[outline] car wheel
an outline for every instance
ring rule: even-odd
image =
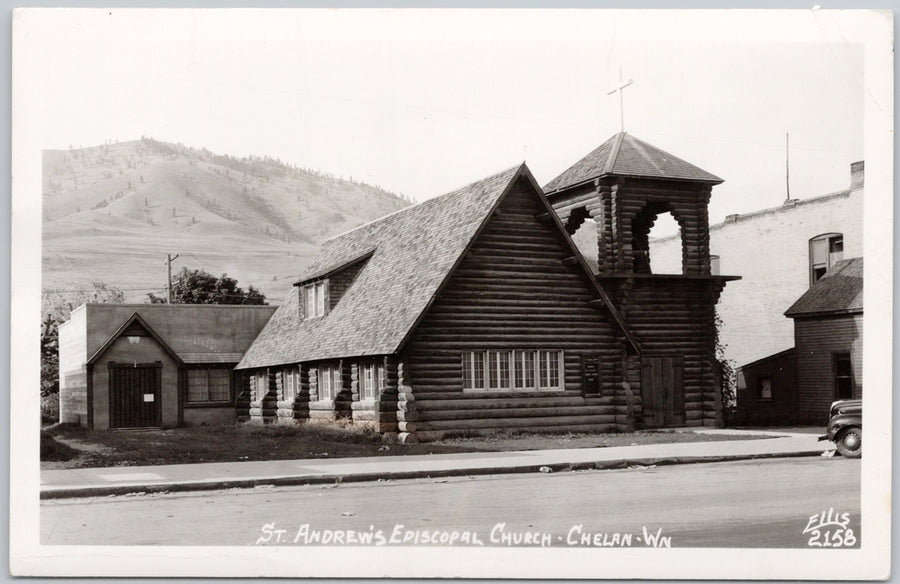
[[[862,432],[860,427],[850,427],[843,430],[835,440],[836,448],[841,455],[847,458],[858,458],[861,456],[862,442]]]

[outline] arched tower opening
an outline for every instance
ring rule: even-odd
[[[684,244],[681,225],[673,213],[670,204],[654,202],[646,204],[643,208],[632,220],[632,241],[633,269],[634,273],[657,274],[684,274]],[[651,256],[650,249],[652,240],[676,237],[681,241],[677,248],[681,253],[676,257],[661,255],[657,257]]]
[[[587,262],[593,273],[598,271],[599,254],[598,243],[598,230],[597,223],[590,217],[586,208],[579,208],[572,211],[565,225],[567,231],[572,237],[573,241],[580,252]]]

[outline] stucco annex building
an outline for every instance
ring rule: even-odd
[[[59,327],[60,359],[60,421],[95,429],[154,427],[226,423],[235,420],[234,401],[242,382],[234,367],[276,309],[268,306],[244,306],[137,304],[86,304],[74,310],[69,320]]]

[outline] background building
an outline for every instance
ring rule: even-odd
[[[60,422],[76,423],[91,429],[158,427],[228,422],[235,419],[235,389],[240,385],[233,368],[276,309],[269,306],[166,304],[85,304],[73,311],[69,320],[59,326],[60,366]]]
[[[786,200],[783,205],[747,214],[728,216],[724,222],[711,226],[709,231],[710,253],[719,258],[712,272],[741,274],[742,280],[731,283],[717,306],[717,314],[722,320],[721,340],[727,345],[725,356],[739,366],[779,353],[794,345],[793,323],[784,313],[829,266],[844,258],[861,257],[863,253],[863,161],[851,164],[850,188],[812,198]],[[655,273],[680,273],[682,252],[680,236],[674,236],[651,241],[651,261]]]

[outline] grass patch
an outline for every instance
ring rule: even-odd
[[[598,433],[577,433],[551,434],[522,431],[512,432],[500,432],[480,437],[462,436],[443,440],[435,444],[455,446],[478,445],[480,450],[493,451],[560,449],[635,446],[688,442],[705,442],[773,438],[767,435],[740,435],[696,433],[682,429],[666,429],[645,431]]]
[[[93,467],[134,466],[191,463],[310,459],[526,450],[583,448],[762,438],[769,436],[695,434],[689,431],[662,432],[654,431],[597,434],[577,433],[550,434],[518,431],[498,432],[485,436],[466,436],[421,444],[389,444],[368,425],[348,421],[328,422],[309,421],[301,424],[250,425],[246,424],[124,431],[91,431],[78,427],[58,425],[42,432],[42,467],[46,469]],[[45,433],[49,449],[60,447],[59,454],[52,458],[44,458]],[[62,454],[67,445],[53,438],[60,438],[75,448],[74,453]]]
[[[345,422],[319,423],[314,421],[301,424],[252,425],[244,424],[188,427],[164,430],[152,429],[107,431],[95,431],[63,426],[54,427],[51,432],[82,449],[81,456],[70,465],[53,465],[53,468],[136,466],[191,463],[252,461],[380,456],[398,454],[428,454],[434,452],[466,452],[474,449],[459,447],[436,447],[431,444],[417,444],[405,445],[385,443],[382,436],[366,425]]]

